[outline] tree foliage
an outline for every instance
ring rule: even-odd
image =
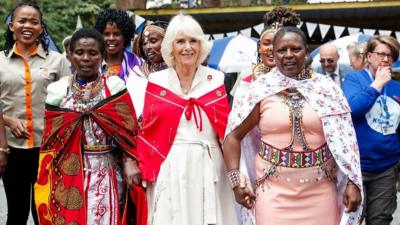
[[[101,10],[106,8],[115,7],[115,0],[38,0],[34,1],[26,0],[24,2],[34,2],[40,6],[43,12],[48,31],[58,46],[61,47],[61,43],[64,38],[65,37],[73,33],[76,27],[78,14],[80,16],[84,27],[91,27],[94,23],[96,17]],[[0,32],[2,37],[6,29],[5,23],[3,21],[11,10],[13,6],[13,0],[0,0],[0,15],[2,22],[0,25]],[[0,39],[0,46],[3,46],[4,37]]]

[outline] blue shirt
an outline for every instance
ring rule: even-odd
[[[399,102],[394,99],[394,95],[400,97],[400,83],[393,80],[386,84],[384,88],[380,94],[375,88],[369,86],[373,79],[366,70],[352,71],[347,75],[342,87],[344,93],[348,101],[352,111],[352,117],[360,150],[361,164],[362,171],[369,172],[381,172],[395,165],[400,160],[400,140],[399,136],[400,108]],[[386,102],[388,115],[384,109],[385,102]],[[389,129],[384,128],[389,127]]]

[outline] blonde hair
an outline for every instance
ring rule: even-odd
[[[169,67],[173,67],[176,65],[175,60],[172,54],[173,48],[173,42],[179,34],[183,34],[194,38],[200,41],[200,50],[199,57],[196,63],[196,66],[199,66],[207,57],[210,51],[212,46],[211,42],[207,40],[201,27],[199,23],[194,19],[190,15],[179,14],[174,16],[170,22],[167,28],[163,41],[161,45],[161,53],[163,58],[165,62]]]
[[[384,44],[388,46],[390,48],[392,57],[393,57],[393,61],[397,61],[397,60],[399,56],[400,43],[394,38],[390,36],[386,35],[380,35],[372,38],[368,41],[366,49],[366,53],[373,52],[379,43],[380,44]]]
[[[348,44],[346,48],[348,52],[348,53],[356,55],[361,55],[365,54],[367,45],[367,42],[353,42],[349,44]]]

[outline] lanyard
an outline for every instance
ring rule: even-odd
[[[388,110],[387,101],[387,91],[386,84],[383,88],[383,96],[381,98],[382,102],[381,107],[385,113],[385,116],[387,120],[390,119],[390,114]],[[366,70],[371,81],[371,84],[374,80],[374,79],[369,70]]]

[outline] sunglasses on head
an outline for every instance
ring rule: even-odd
[[[321,58],[320,60],[320,64],[321,62],[322,64],[326,62],[329,63],[333,63],[334,61],[334,59],[330,58],[328,58],[324,59],[326,58]]]

